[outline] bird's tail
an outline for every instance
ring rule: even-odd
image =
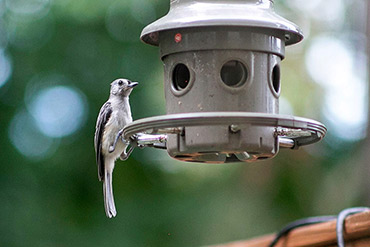
[[[116,215],[116,211],[113,194],[112,181],[112,172],[110,171],[105,170],[105,175],[103,183],[104,204],[105,208],[106,216],[109,218],[115,217]]]

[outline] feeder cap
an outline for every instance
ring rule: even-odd
[[[171,0],[170,5],[170,9],[167,15],[150,24],[144,28],[141,34],[141,40],[146,43],[157,46],[159,45],[159,32],[168,30],[201,27],[219,26],[224,27],[236,26],[243,27],[254,27],[258,28],[282,31],[285,37],[285,44],[289,45],[297,43],[303,39],[303,34],[298,26],[275,13],[273,7],[273,0]]]

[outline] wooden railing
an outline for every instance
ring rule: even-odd
[[[292,230],[276,244],[276,247],[337,247],[336,230],[336,220],[332,220],[327,222],[304,226]],[[370,247],[370,211],[363,212],[351,215],[346,218],[344,224],[344,238],[346,243],[346,247]],[[268,247],[276,236],[274,234],[264,236],[255,238],[250,240],[234,242],[211,246],[214,247]]]

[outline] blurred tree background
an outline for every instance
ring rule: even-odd
[[[117,161],[113,182],[118,216],[113,219],[106,219],[103,206],[102,185],[98,180],[93,143],[96,118],[100,108],[109,96],[109,83],[115,78],[124,77],[141,82],[130,97],[134,119],[165,114],[162,69],[158,48],[143,44],[138,38],[143,27],[167,13],[169,6],[169,0],[0,0],[0,152],[1,162],[0,185],[0,246],[200,246],[248,238],[276,231],[287,222],[303,217],[326,214],[336,214],[343,208],[370,204],[370,191],[367,140],[368,90],[366,56],[366,0],[275,0],[275,8],[278,13],[299,25],[305,33],[304,41],[287,49],[286,58],[282,65],[282,82],[281,113],[317,119],[328,126],[328,136],[321,143],[297,151],[281,150],[279,155],[273,160],[249,164],[210,165],[181,163],[169,158],[165,151],[148,149],[136,150],[127,162]]]

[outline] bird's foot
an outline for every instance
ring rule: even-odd
[[[123,129],[121,129],[117,134],[115,139],[112,145],[109,147],[108,152],[111,153],[115,151],[116,145],[120,137],[122,137]]]

